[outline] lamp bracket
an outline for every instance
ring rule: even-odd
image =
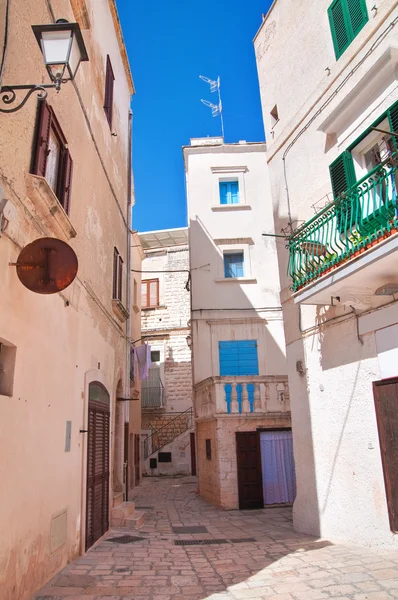
[[[36,92],[38,93],[38,100],[44,100],[47,96],[47,89],[59,89],[59,83],[58,82],[51,84],[43,84],[21,85],[4,86],[0,88],[0,99],[4,104],[9,105],[13,104],[17,98],[16,92],[20,90],[27,90],[26,94],[19,104],[11,108],[0,108],[0,113],[12,113],[17,111],[24,106],[31,95]]]

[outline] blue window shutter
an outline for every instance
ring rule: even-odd
[[[243,252],[240,253],[228,254],[224,254],[224,277],[229,278],[244,277],[244,256]]]
[[[234,182],[231,182],[231,204],[238,204],[239,202],[239,190],[238,181]]]
[[[235,375],[259,375],[257,345],[257,340],[244,340],[242,341],[219,341],[219,348],[220,376]]]
[[[220,204],[227,204],[227,191],[228,191],[226,182],[220,182],[219,184],[220,200]]]

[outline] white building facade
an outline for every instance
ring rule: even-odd
[[[144,342],[151,344],[151,366],[148,377],[142,383],[141,397],[142,415],[142,433],[143,443],[142,452],[144,473],[148,475],[175,474],[195,474],[196,460],[192,408],[192,387],[191,354],[189,345],[190,327],[189,255],[187,228],[140,233],[140,238],[144,251],[144,259],[142,264],[141,285],[142,336]]]
[[[398,10],[396,1],[384,0],[376,4],[368,0],[321,0],[307,4],[290,0],[275,0],[254,40],[259,75],[276,234],[286,234],[288,247],[277,245],[292,412],[292,421],[297,479],[297,497],[294,504],[294,526],[298,530],[333,539],[385,546],[396,544],[398,506],[396,425],[398,368],[398,308],[395,295],[398,291],[396,137],[390,133],[398,130],[397,43]]]
[[[282,316],[280,304],[276,246],[273,230],[272,207],[267,169],[265,144],[255,143],[224,144],[222,138],[199,138],[183,149],[186,175],[192,296],[192,332],[194,403],[196,422],[199,486],[200,495],[223,508],[255,508],[271,502],[265,498],[267,483],[262,477],[265,456],[259,449],[268,443],[268,437],[282,437],[288,453],[291,442],[289,396],[287,383]],[[290,495],[294,494],[294,468],[292,464],[287,483],[291,488]],[[290,502],[291,497],[276,501]]]

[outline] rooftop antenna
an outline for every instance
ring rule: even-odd
[[[220,89],[220,77],[218,76],[217,80],[212,80],[204,76],[200,75],[200,79],[209,84],[211,93],[218,92],[218,104],[214,104],[206,100],[202,99],[201,98],[201,102],[206,106],[210,107],[212,111],[212,116],[215,117],[220,116],[222,135],[224,139],[224,127],[222,105]]]

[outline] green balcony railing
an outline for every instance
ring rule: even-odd
[[[357,255],[387,236],[397,231],[398,224],[397,213],[398,163],[398,152],[395,153],[374,169],[337,199],[323,209],[290,236],[288,246],[290,255],[288,271],[292,281],[292,290],[296,291],[305,285]]]

